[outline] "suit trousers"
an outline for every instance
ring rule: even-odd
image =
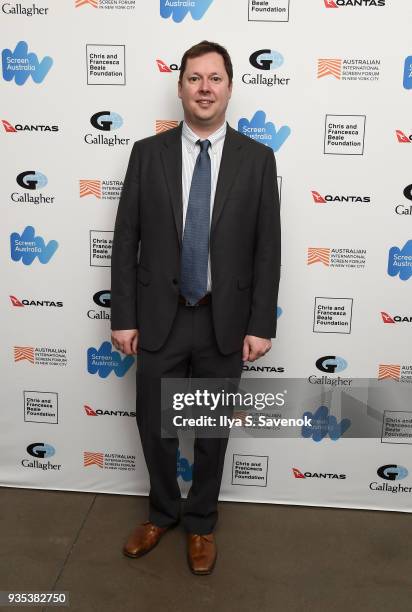
[[[180,521],[181,495],[177,479],[177,457],[179,445],[178,438],[161,438],[161,378],[183,378],[191,376],[195,378],[227,378],[240,379],[243,364],[241,350],[224,356],[219,350],[216,341],[210,304],[190,307],[180,304],[168,340],[159,351],[150,351],[139,349],[137,364],[136,418],[150,481],[149,520],[160,527],[170,526]],[[217,505],[228,438],[206,438],[196,437],[194,443],[194,459],[192,484],[182,511],[182,523],[187,532],[201,534],[211,533],[217,521]]]

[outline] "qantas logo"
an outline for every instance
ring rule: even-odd
[[[180,70],[179,66],[175,63],[168,65],[162,60],[158,59],[156,59],[156,61],[159,71],[163,73],[169,73]]]
[[[84,409],[85,409],[87,415],[90,416],[97,416],[97,414],[90,406],[86,405],[84,405]]]
[[[328,194],[324,196],[317,191],[312,190],[311,193],[312,193],[313,201],[317,204],[324,204],[328,202],[339,202],[343,203],[347,202],[358,203],[369,203],[371,200],[370,196],[346,195],[334,195]]]
[[[403,322],[412,323],[412,316],[396,315],[392,317],[391,315],[381,310],[381,314],[382,320],[385,324],[393,324]]]
[[[411,134],[408,136],[406,136],[404,132],[400,130],[396,130],[396,136],[399,143],[411,143],[412,141],[412,134]]]
[[[5,131],[8,133],[15,133],[21,131],[26,131],[55,132],[59,131],[59,127],[56,125],[45,125],[47,124],[42,125],[16,124],[13,126],[9,121],[5,120],[1,120]]]
[[[293,475],[297,479],[315,478],[324,479],[346,479],[346,474],[326,473],[320,472],[318,473],[314,472],[314,473],[307,471],[303,473],[297,468],[292,468]]]
[[[349,7],[347,6],[356,7],[377,7],[386,5],[386,0],[324,0],[324,4],[326,8],[330,8]]]

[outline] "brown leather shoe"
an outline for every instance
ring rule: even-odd
[[[188,533],[188,564],[193,574],[200,575],[207,575],[212,573],[217,557],[217,549],[213,533],[205,535],[193,534]]]
[[[129,537],[123,548],[124,555],[134,558],[139,557],[147,553],[157,545],[163,535],[170,527],[159,527],[148,521],[136,527]]]

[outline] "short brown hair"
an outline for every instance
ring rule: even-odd
[[[179,81],[181,82],[186,66],[188,58],[194,58],[202,56],[208,53],[215,52],[222,56],[226,71],[229,79],[229,83],[231,83],[233,79],[233,68],[230,56],[226,48],[217,43],[204,40],[185,51],[182,57],[179,77]]]

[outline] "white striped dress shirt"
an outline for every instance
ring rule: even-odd
[[[182,186],[183,208],[183,232],[184,230],[185,222],[189,199],[190,188],[195,164],[200,151],[200,146],[196,144],[198,140],[205,140],[206,138],[200,138],[191,129],[186,122],[183,122],[182,133]],[[211,161],[211,191],[210,214],[210,222],[211,222],[217,182],[226,132],[227,125],[225,121],[220,128],[207,137],[211,144],[208,151]],[[208,265],[208,274],[207,291],[211,292],[211,277],[210,254],[209,252]]]

